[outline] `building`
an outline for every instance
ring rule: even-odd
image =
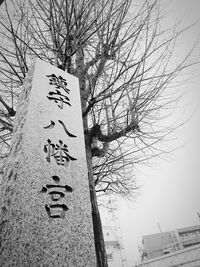
[[[149,260],[154,258],[163,256],[192,246],[200,244],[200,225],[195,225],[197,226],[193,226],[184,228],[177,229],[172,231],[158,233],[150,235],[143,236],[142,245],[139,249],[141,260],[142,261]]]
[[[125,267],[124,262],[122,250],[123,250],[123,246],[117,235],[114,230],[111,226],[104,226],[103,228],[105,245],[108,263],[108,266],[111,267]]]
[[[178,234],[179,236],[182,244],[184,248],[190,247],[194,245],[200,244],[200,225],[195,226],[189,227],[178,229],[177,228]]]
[[[173,252],[163,255],[165,256],[156,257],[152,259],[144,261],[134,266],[137,267],[200,267],[200,245],[194,245],[187,248],[182,249],[175,252]]]
[[[101,216],[102,221],[104,226],[103,225],[103,230],[105,245],[108,262],[108,266],[111,267],[127,267],[127,261],[126,256],[125,249],[123,245],[123,239],[121,230],[120,223],[117,212],[117,201],[115,197],[110,195],[106,196],[108,197],[104,197],[104,201],[102,206],[100,206]],[[104,207],[104,209],[101,208]]]
[[[187,267],[200,267],[200,225],[195,225],[197,226],[193,226],[177,229],[172,231],[162,232],[150,235],[143,236],[142,244],[139,248],[140,255],[141,259],[141,263],[140,263],[134,267],[180,267],[178,266]]]

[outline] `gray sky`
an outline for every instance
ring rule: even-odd
[[[132,267],[135,261],[139,260],[138,245],[140,245],[143,235],[159,232],[157,223],[159,223],[162,231],[166,231],[188,226],[193,225],[200,224],[200,220],[197,215],[200,210],[200,139],[200,71],[200,67],[196,66],[188,73],[187,77],[182,77],[190,80],[181,85],[184,92],[184,96],[178,109],[183,118],[187,119],[191,116],[190,120],[180,129],[175,132],[177,138],[175,145],[180,145],[184,146],[170,155],[170,159],[162,161],[159,160],[153,168],[141,167],[136,173],[138,182],[142,185],[140,196],[135,201],[131,202],[120,201],[118,213],[126,251],[129,267]],[[169,12],[166,23],[174,21],[174,22],[183,17],[182,26],[188,25],[200,18],[200,0],[161,0],[161,4],[165,6],[168,2],[172,3],[168,7]],[[179,44],[177,55],[184,55],[195,41],[200,31],[200,22],[183,36],[182,40]],[[200,61],[200,43],[194,52],[195,58]]]

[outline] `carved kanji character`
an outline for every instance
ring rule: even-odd
[[[49,92],[47,97],[49,100],[53,100],[57,103],[59,108],[63,109],[63,104],[67,104],[67,105],[71,106],[69,97],[65,94],[69,94],[70,90],[67,88],[67,84],[66,79],[65,79],[60,76],[57,77],[55,74],[50,74],[52,75],[45,75],[50,78],[50,80],[49,84],[51,85],[55,85],[56,90],[55,91],[51,91]]]
[[[59,144],[53,144],[49,138],[47,141],[48,144],[44,146],[44,152],[47,153],[47,157],[46,158],[49,163],[51,161],[51,157],[54,157],[58,165],[64,165],[66,162],[78,160],[67,153],[69,152],[67,145],[65,144],[60,140],[59,139]]]
[[[70,133],[67,129],[64,123],[62,122],[64,121],[59,120],[58,121],[62,126],[64,129],[64,130],[69,137],[77,137],[77,136]],[[55,124],[55,122],[51,120],[50,124],[42,128],[46,129],[50,129],[54,128]]]
[[[65,90],[65,91],[69,93],[70,90],[67,88],[67,84],[66,79],[65,80],[62,76],[58,76],[58,77],[54,74],[50,74],[52,75],[46,75],[49,79],[50,77],[49,81],[50,79],[49,84],[51,85],[55,85],[57,89],[58,88],[61,88]]]
[[[47,193],[50,195],[51,199],[51,201],[56,202],[55,204],[46,204],[45,207],[47,213],[50,218],[64,218],[67,210],[68,210],[68,207],[64,204],[56,203],[61,200],[65,197],[65,192],[70,193],[74,190],[69,186],[67,185],[61,186],[63,185],[59,185],[60,179],[58,176],[52,176],[52,180],[53,179],[55,184],[48,184],[42,188],[41,193]]]

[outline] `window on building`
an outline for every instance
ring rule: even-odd
[[[169,254],[170,254],[170,251],[164,251],[163,253],[164,255]]]
[[[107,259],[109,260],[113,260],[113,255],[114,254],[110,253],[108,254],[107,255]]]
[[[192,232],[185,233],[180,236],[182,241],[184,241],[194,239],[198,237],[198,235],[197,231],[195,232],[196,231]]]

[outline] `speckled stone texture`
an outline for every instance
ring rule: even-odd
[[[17,111],[10,155],[7,161],[0,190],[0,266],[35,267],[39,266],[96,267],[96,262],[89,190],[81,113],[78,79],[57,68],[38,60],[30,70],[24,82],[24,88]],[[67,88],[65,83],[66,78]]]

